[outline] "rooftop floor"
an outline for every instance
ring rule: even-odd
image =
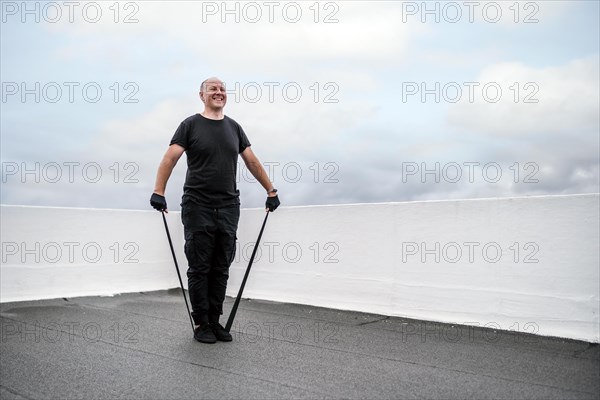
[[[1,320],[0,399],[65,398],[311,398],[418,398],[437,399],[490,398],[597,399],[600,394],[600,355],[598,344],[506,332],[290,304],[245,300],[241,303],[232,331],[233,343],[202,344],[194,341],[180,289],[166,291],[126,294],[110,297],[86,297],[0,304]],[[227,298],[224,321],[234,300]]]

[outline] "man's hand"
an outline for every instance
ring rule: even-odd
[[[269,195],[267,198],[265,205],[267,210],[270,212],[275,211],[280,204],[280,202],[277,195],[272,195],[274,196]]]
[[[167,203],[165,197],[156,193],[153,193],[150,200],[150,203],[153,208],[159,211],[167,211]]]

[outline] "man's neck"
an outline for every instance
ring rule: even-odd
[[[207,119],[218,120],[224,119],[224,113],[222,108],[220,109],[209,109],[205,108],[201,115]]]

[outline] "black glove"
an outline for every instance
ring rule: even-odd
[[[265,205],[265,206],[270,212],[275,211],[280,204],[280,202],[277,195],[271,197],[267,197],[267,199]]]
[[[167,209],[167,205],[165,197],[156,193],[153,193],[150,200],[150,203],[153,208],[159,211],[163,211]]]

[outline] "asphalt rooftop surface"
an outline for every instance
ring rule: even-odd
[[[600,395],[600,358],[597,344],[471,327],[450,325],[299,305],[247,300],[241,303],[232,329],[233,343],[204,344],[194,341],[180,289],[118,295],[113,297],[86,297],[0,304],[1,330],[0,399],[28,399],[59,398],[64,399],[123,398],[173,399],[196,398],[224,399],[239,398],[376,399],[420,398],[431,399],[598,399]],[[227,298],[223,326],[234,299]]]

